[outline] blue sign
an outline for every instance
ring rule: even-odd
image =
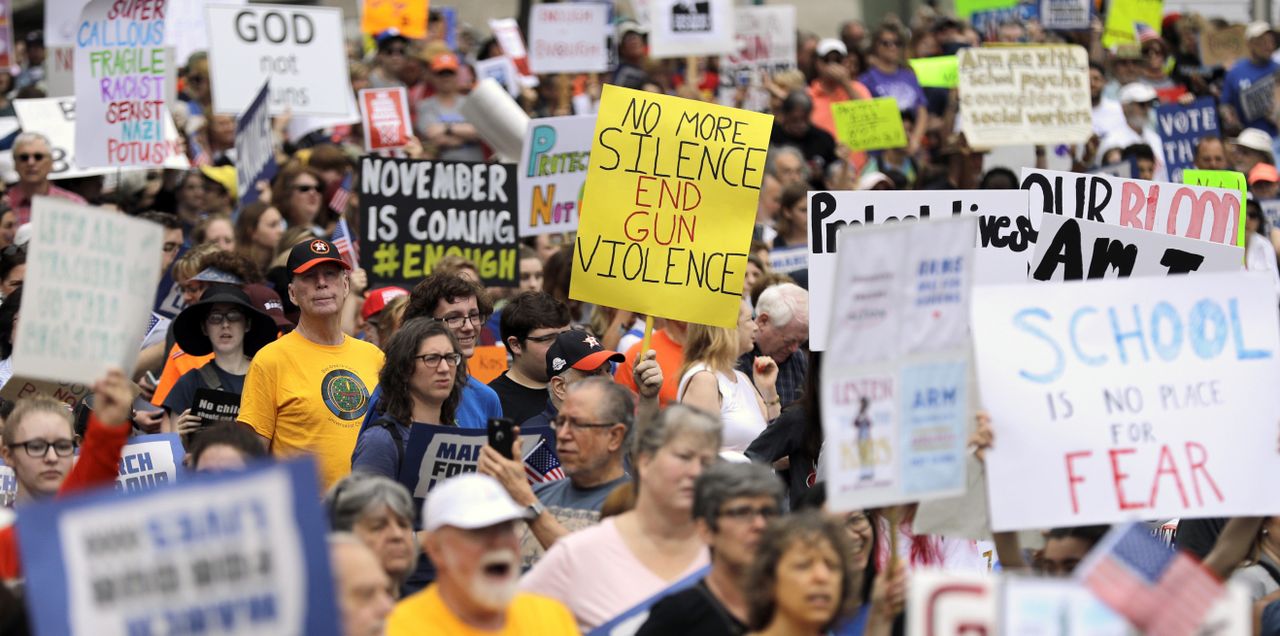
[[[471,429],[415,423],[410,429],[410,436],[406,443],[398,479],[420,504],[434,486],[445,479],[467,472],[476,472],[481,448],[489,443],[487,429]],[[531,482],[538,483],[563,478],[564,475],[555,452],[555,439],[550,427],[531,427],[521,430],[521,442],[526,474]]]
[[[1182,183],[1181,171],[1193,167],[1194,154],[1197,143],[1205,137],[1220,138],[1220,133],[1214,97],[1203,97],[1185,106],[1176,103],[1159,106],[1156,110],[1156,127],[1162,142],[1162,151],[1170,180],[1175,183]]]
[[[117,491],[133,493],[171,485],[177,481],[183,469],[183,460],[185,453],[178,433],[168,433],[133,437],[122,449],[116,486]]]
[[[237,120],[235,138],[238,198],[241,208],[258,200],[257,181],[270,181],[275,175],[278,169],[275,157],[269,110],[267,104],[269,93],[269,82],[265,82],[255,98]]]
[[[306,634],[310,636],[338,636],[341,624],[336,606],[314,459],[306,458],[285,463],[262,464],[242,472],[198,476],[171,487],[124,495],[105,490],[25,506],[16,525],[28,589],[28,608],[40,636],[70,636],[74,634],[115,634],[133,636],[216,633]]]
[[[1025,23],[1031,20],[1038,20],[1040,13],[1039,4],[1019,4],[1012,7],[973,12],[970,17],[971,24],[980,34],[994,34],[1000,25],[1008,23]]]

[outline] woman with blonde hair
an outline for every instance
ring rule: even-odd
[[[737,328],[733,329],[689,323],[684,350],[685,359],[677,394],[679,402],[713,413],[719,413],[724,426],[724,450],[742,452],[781,412],[780,399],[775,387],[779,368],[771,358],[763,356],[754,359],[754,383],[742,372],[735,369],[735,362],[742,355],[753,350],[758,327],[753,319],[750,307],[745,301],[741,304]]]

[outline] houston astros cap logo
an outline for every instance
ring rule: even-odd
[[[310,248],[313,253],[320,254],[327,254],[329,251],[329,246],[322,240],[317,239],[311,242]]]

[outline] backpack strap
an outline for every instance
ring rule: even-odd
[[[404,441],[399,430],[398,424],[395,419],[388,416],[383,416],[376,421],[375,425],[380,426],[386,429],[391,437],[395,445],[397,454],[396,471],[397,478],[399,477],[402,467],[404,455]]]
[[[212,390],[222,390],[222,384],[221,379],[214,367],[215,361],[211,360],[199,368],[197,372],[199,376],[205,385]]]

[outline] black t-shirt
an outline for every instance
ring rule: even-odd
[[[196,391],[203,388],[209,388],[201,377],[199,367],[188,371],[179,377],[162,405],[172,416],[176,417],[193,405]],[[205,364],[212,365],[221,383],[221,390],[238,395],[242,394],[246,376],[228,373],[211,360]]]
[[[694,586],[665,597],[654,604],[644,625],[636,632],[636,636],[665,636],[671,634],[696,634],[700,636],[740,636],[747,633],[747,626],[736,619],[712,594],[704,578]]]
[[[546,406],[548,398],[548,391],[544,388],[540,389],[530,388],[522,385],[509,378],[506,371],[487,385],[498,394],[502,408],[503,416],[512,420],[517,423],[521,423],[541,413]]]
[[[829,133],[817,127],[810,125],[807,132],[801,137],[790,136],[779,123],[775,123],[771,133],[770,146],[793,146],[799,150],[810,167],[810,179],[812,184],[821,186],[826,167],[837,160],[835,139]]]
[[[1225,525],[1226,518],[1204,518],[1202,519],[1184,519],[1179,521],[1174,541],[1176,547],[1192,554],[1201,560],[1205,558],[1212,549]]]
[[[790,457],[790,466],[787,476],[790,506],[792,510],[796,509],[801,498],[816,482],[817,478],[813,458],[808,458],[802,450],[807,417],[807,411],[798,403],[784,409],[775,422],[766,428],[748,447],[744,453],[754,462],[770,465],[783,457]]]

